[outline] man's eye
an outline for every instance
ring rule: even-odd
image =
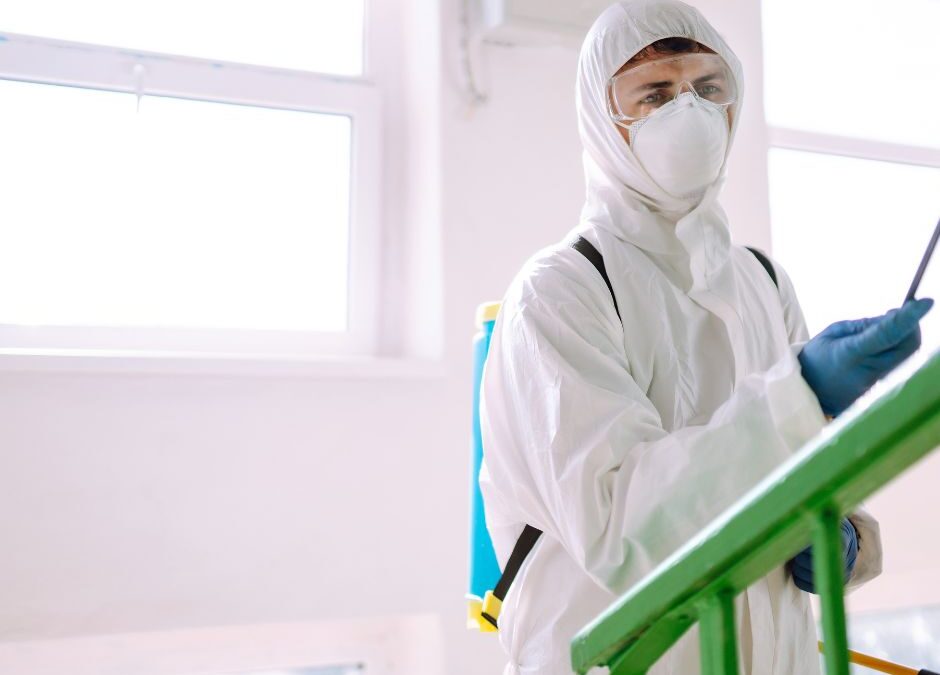
[[[653,104],[657,103],[661,101],[663,97],[662,93],[657,92],[649,95],[643,99],[639,102],[641,105],[648,104]]]
[[[700,96],[711,96],[719,94],[721,92],[721,88],[719,86],[711,84],[707,84],[700,87],[698,92]]]

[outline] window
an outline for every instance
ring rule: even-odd
[[[339,3],[327,0],[147,0],[5,0],[2,31],[134,50],[354,76],[363,74],[363,2],[350,0]]]
[[[0,185],[4,186],[3,215],[0,219],[0,348],[155,351],[304,356],[327,353],[367,353],[372,349],[375,306],[375,243],[377,238],[380,99],[377,86],[368,80],[364,2],[331,3],[324,0],[209,0],[202,2],[127,0],[7,0],[0,22]]]
[[[935,86],[940,57],[932,45],[932,32],[940,18],[940,4],[933,0],[900,0],[888,12],[871,0],[829,0],[823,4],[809,0],[763,0],[765,105],[770,134],[769,178],[774,253],[793,278],[812,335],[833,321],[882,314],[903,300],[940,213],[940,127],[933,112],[940,106],[940,90]],[[940,262],[933,260],[917,295],[940,298]],[[940,313],[931,311],[924,323],[925,345],[940,339]]]
[[[913,667],[935,669],[940,668],[940,606],[927,605],[902,609],[873,611],[853,614],[848,626],[850,647],[876,657]],[[852,671],[864,675],[876,675],[879,671],[854,666]]]

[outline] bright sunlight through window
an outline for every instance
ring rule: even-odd
[[[773,253],[792,277],[812,335],[834,321],[879,315],[902,304],[940,214],[937,196],[940,185],[940,128],[936,114],[940,101],[936,78],[940,63],[934,34],[940,18],[940,3],[935,0],[898,0],[888,13],[876,0],[764,0],[762,4],[766,111],[771,141],[769,168]],[[935,256],[920,286],[918,297],[940,298],[940,258]],[[940,344],[940,312],[934,310],[922,321],[924,346],[929,350]],[[798,48],[792,39],[799,34]]]
[[[76,88],[0,80],[3,209],[0,225],[0,323],[344,331],[347,324],[347,277],[349,226],[351,125],[349,117],[151,96],[143,97],[138,114],[133,95]]]
[[[364,10],[362,0],[197,0],[4,0],[0,14],[0,31],[115,47],[234,62],[357,76],[363,72],[363,40]]]
[[[812,335],[838,320],[878,315],[901,305],[940,214],[936,197],[940,183],[940,169],[779,149],[770,152],[770,193],[773,218],[773,251],[793,280]],[[932,297],[940,301],[940,263],[935,256],[923,280],[917,297]],[[940,321],[933,311],[924,320],[925,342],[940,343]]]
[[[764,0],[762,5],[765,65],[765,98],[768,123],[773,126],[919,146],[940,148],[940,124],[937,120],[940,98],[937,75],[940,61],[936,47],[936,34],[940,19],[939,0],[898,0],[889,7],[877,0]]]

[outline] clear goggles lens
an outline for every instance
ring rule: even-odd
[[[732,73],[722,58],[716,54],[704,53],[690,53],[643,63],[611,78],[608,84],[610,113],[616,121],[633,121],[645,118],[667,103],[675,99],[680,93],[691,91],[701,98],[717,105],[730,105],[736,101],[736,92]]]

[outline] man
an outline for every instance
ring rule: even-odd
[[[503,566],[526,524],[543,531],[509,589],[499,617],[500,639],[510,658],[504,675],[558,675],[570,673],[569,642],[575,633],[803,445],[855,399],[920,346],[918,322],[932,302],[921,299],[877,318],[834,324],[810,341],[793,285],[784,270],[731,243],[727,219],[717,200],[741,107],[742,69],[732,50],[696,10],[676,0],[618,2],[599,17],[581,48],[576,94],[587,189],[581,220],[568,239],[533,256],[510,285],[495,327],[482,385],[481,414],[485,459],[480,478],[489,529]],[[809,551],[764,577],[736,599],[741,672],[762,675],[818,674],[817,638],[807,590],[813,590]],[[877,523],[861,509],[844,522],[849,590],[880,573],[881,545]],[[699,672],[698,630],[693,627],[649,672],[654,675],[693,675]],[[581,236],[603,256],[610,286],[582,249],[571,245]]]

